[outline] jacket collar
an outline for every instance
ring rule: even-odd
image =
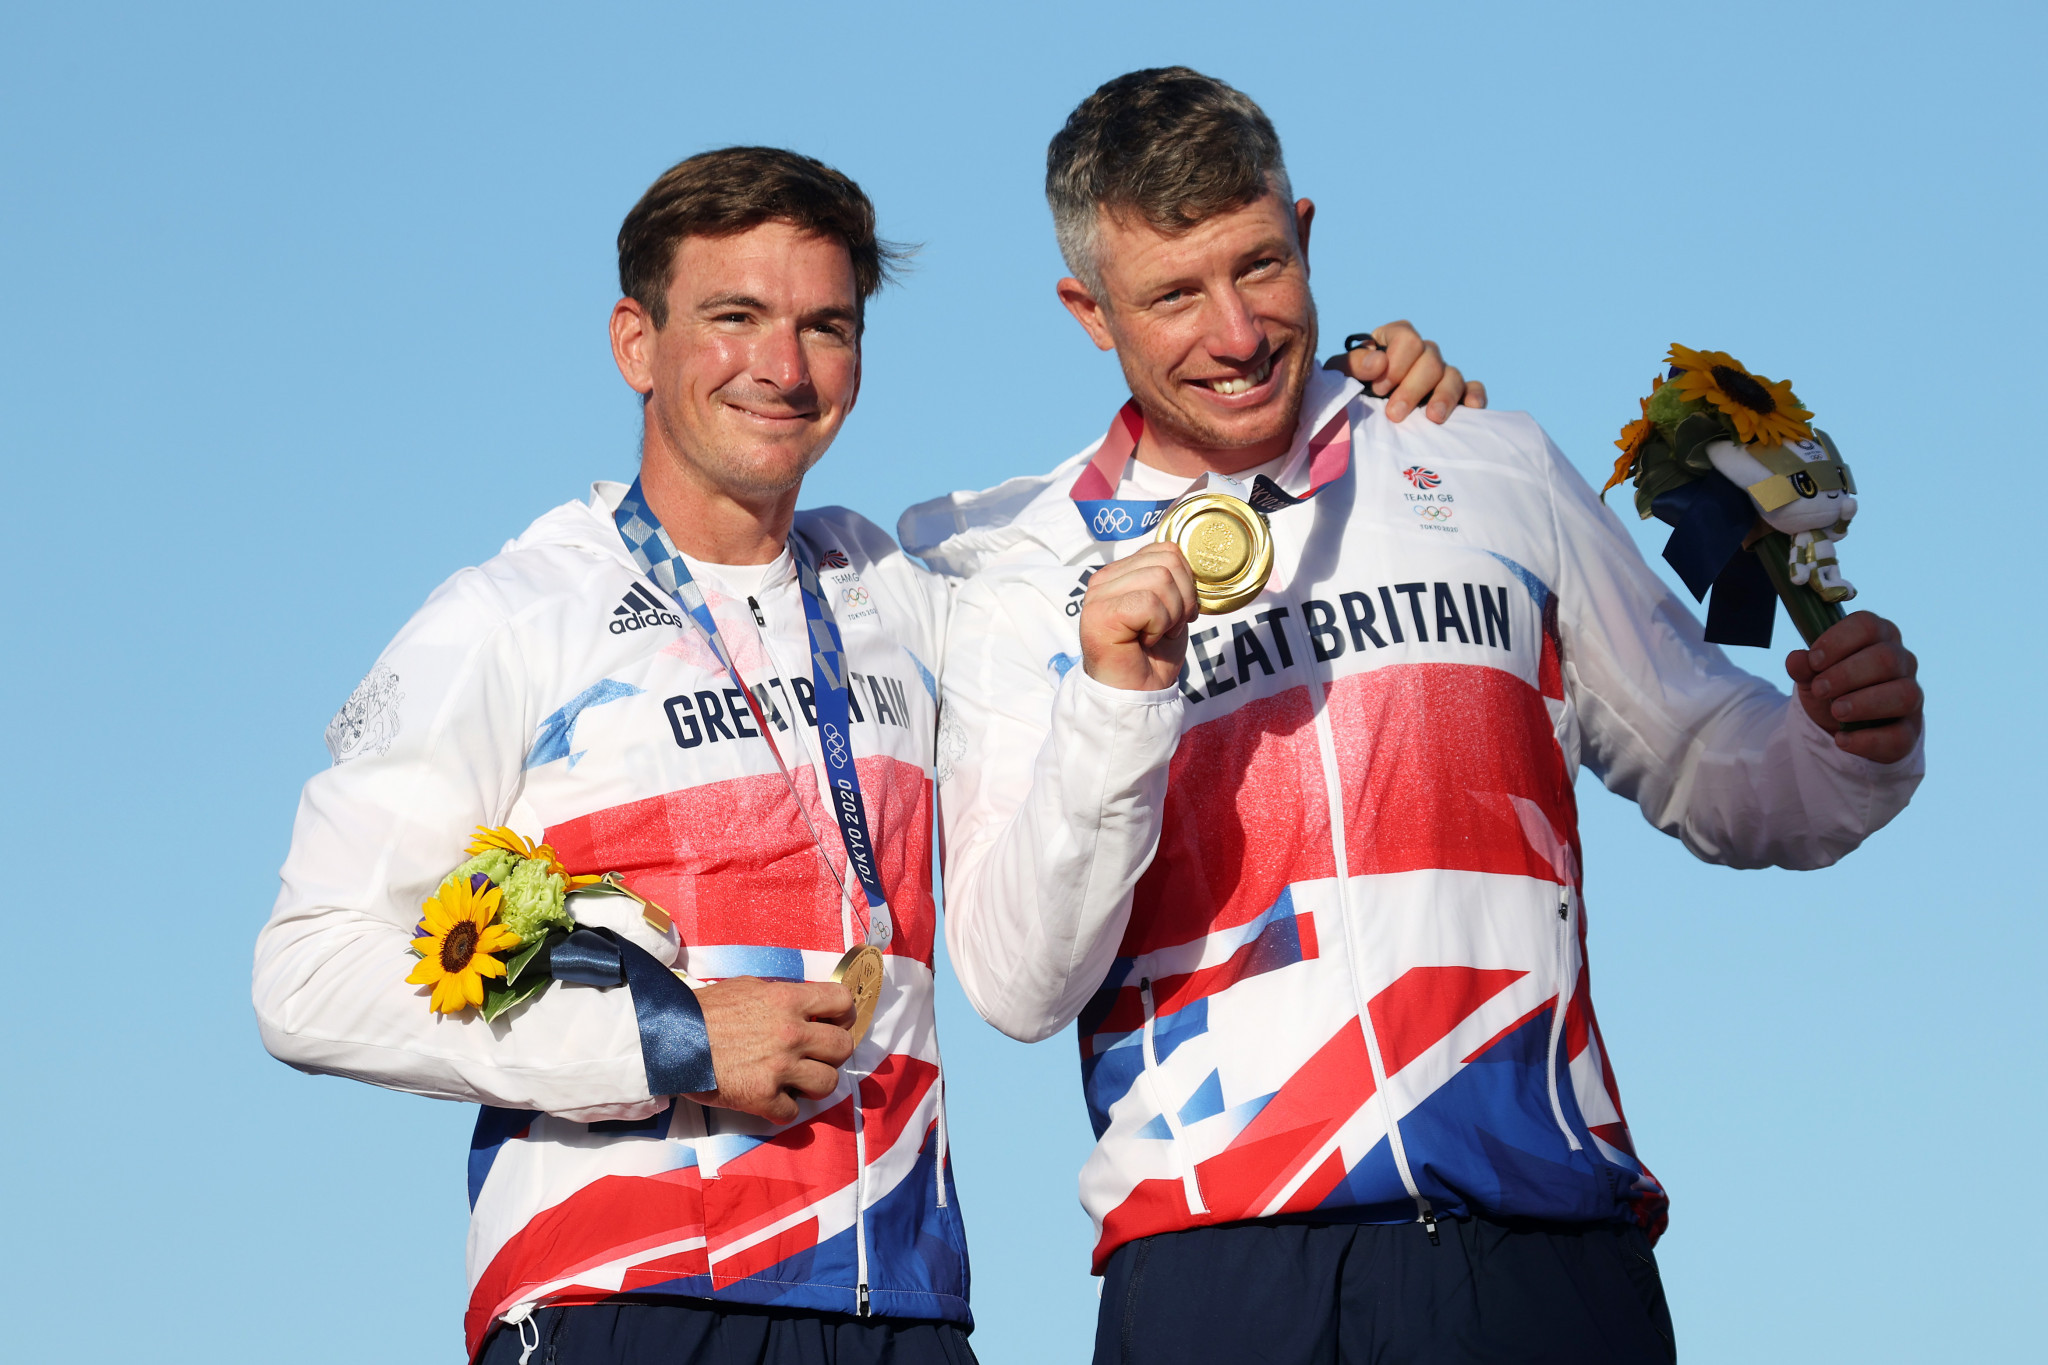
[[[1065,563],[1100,562],[1108,557],[1076,510],[1073,492],[1100,455],[1117,464],[1116,478],[1124,468],[1115,451],[1125,432],[1130,440],[1121,453],[1127,458],[1143,425],[1133,404],[1126,404],[1104,437],[1044,475],[1013,479],[988,490],[958,492],[910,508],[897,523],[904,550],[924,558],[937,571],[966,577],[997,555],[1033,543]],[[1281,482],[1286,491],[1298,494],[1328,479],[1318,479],[1314,460],[1303,459],[1315,438],[1334,417],[1357,404],[1349,416],[1354,424],[1366,412],[1364,388],[1351,377],[1320,369],[1310,376]]]

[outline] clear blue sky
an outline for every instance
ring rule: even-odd
[[[450,1361],[459,1354],[467,1110],[289,1071],[260,1052],[246,996],[250,954],[326,720],[427,591],[599,477],[632,472],[637,412],[605,349],[616,224],[650,178],[680,156],[732,141],[789,144],[837,163],[871,191],[888,235],[925,244],[916,273],[872,309],[864,401],[809,491],[890,524],[909,501],[1051,464],[1103,430],[1120,378],[1055,305],[1057,259],[1038,186],[1045,142],[1080,96],[1123,69],[1184,61],[1240,84],[1274,114],[1300,191],[1319,201],[1314,275],[1328,336],[1406,315],[1595,473],[1670,341],[1725,349],[1796,385],[1852,461],[1865,498],[1845,566],[1919,652],[1932,702],[1930,776],[1909,812],[1838,869],[1801,875],[1709,869],[1589,782],[1582,793],[1597,997],[1641,1150],[1675,1197],[1661,1258],[1688,1360],[2031,1358],[2044,1245],[2041,830],[2041,506],[2043,20],[2023,5],[1411,6],[174,6],[13,4],[0,11],[0,421],[11,519],[0,548],[13,935],[0,1011],[6,1210],[0,1252],[6,1354],[25,1361]],[[941,999],[958,1173],[976,1263],[977,1351],[992,1365],[1082,1358],[1097,1303],[1073,1181],[1088,1140],[1070,1035],[1027,1049],[981,1025],[949,982]]]

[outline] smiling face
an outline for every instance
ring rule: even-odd
[[[1173,474],[1236,473],[1280,456],[1291,445],[1317,341],[1317,320],[1309,286],[1306,247],[1314,206],[1306,199],[1290,205],[1270,193],[1242,207],[1211,216],[1183,234],[1169,235],[1131,218],[1104,213],[1097,221],[1093,252],[1100,281],[1099,294],[1072,277],[1060,283],[1060,298],[1102,349],[1114,349],[1148,423],[1138,457]]]
[[[628,384],[646,397],[645,478],[758,510],[792,499],[805,473],[821,458],[855,403],[860,379],[858,292],[850,254],[842,241],[771,221],[734,235],[686,237],[677,248],[667,287],[667,324],[657,329],[643,307],[629,297],[615,307],[612,326],[615,357]]]

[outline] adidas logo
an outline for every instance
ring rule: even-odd
[[[608,628],[611,634],[619,635],[661,624],[666,624],[680,627],[683,623],[679,617],[662,605],[651,589],[637,582],[625,595],[620,605],[614,609]]]

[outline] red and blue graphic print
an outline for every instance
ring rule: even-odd
[[[1190,1226],[1281,1216],[1391,1222],[1478,1213],[1584,1222],[1628,1218],[1661,1232],[1663,1189],[1636,1158],[1589,995],[1575,800],[1547,698],[1562,696],[1554,594],[1523,566],[1494,555],[1527,592],[1536,624],[1514,669],[1459,662],[1387,662],[1336,675],[1318,708],[1306,684],[1272,692],[1207,718],[1193,707],[1169,773],[1159,850],[1137,887],[1118,959],[1078,1022],[1084,1094],[1099,1143],[1082,1176],[1083,1199],[1098,1219],[1097,1270],[1124,1241]]]
[[[467,1323],[472,1354],[496,1319],[522,1302],[591,1303],[622,1293],[708,1297],[834,1312],[968,1320],[965,1248],[943,1145],[937,1059],[927,1031],[908,1026],[929,1003],[935,912],[920,870],[930,867],[930,787],[922,771],[892,758],[860,758],[861,778],[896,837],[879,849],[879,875],[891,889],[898,933],[887,949],[891,989],[874,1031],[905,1038],[853,1086],[779,1130],[727,1111],[681,1105],[637,1123],[582,1124],[533,1113],[484,1109],[471,1146],[470,1189],[479,1242],[500,1237],[473,1289]],[[780,775],[764,774],[672,792],[549,826],[545,834],[571,871],[610,868],[672,912],[689,951],[692,976],[821,979],[843,949],[839,887],[820,869],[809,823],[828,819],[811,781],[797,782],[815,808],[799,814]],[[717,840],[696,840],[684,832],[718,829]]]
[[[484,1108],[470,1152],[472,1290],[465,1330],[473,1356],[496,1323],[530,1305],[592,1303],[622,1294],[691,1297],[837,1313],[969,1322],[967,1260],[947,1154],[932,1000],[936,910],[931,890],[933,794],[929,766],[936,688],[898,675],[917,660],[871,609],[828,631],[815,565],[835,568],[834,592],[861,585],[844,546],[821,544],[796,573],[806,612],[801,631],[754,630],[751,608],[680,572],[648,573],[689,617],[635,639],[635,655],[609,664],[604,684],[577,683],[571,699],[544,721],[527,766],[524,798],[571,872],[612,871],[669,912],[682,945],[676,968],[698,983],[734,977],[821,981],[865,931],[863,906],[890,930],[873,938],[883,955],[885,985],[870,1029],[829,1097],[800,1101],[797,1119],[784,1125],[680,1099],[645,1120],[580,1122],[557,1115]],[[836,803],[850,790],[861,798],[859,838],[832,838]],[[634,531],[660,544],[650,521]]]

